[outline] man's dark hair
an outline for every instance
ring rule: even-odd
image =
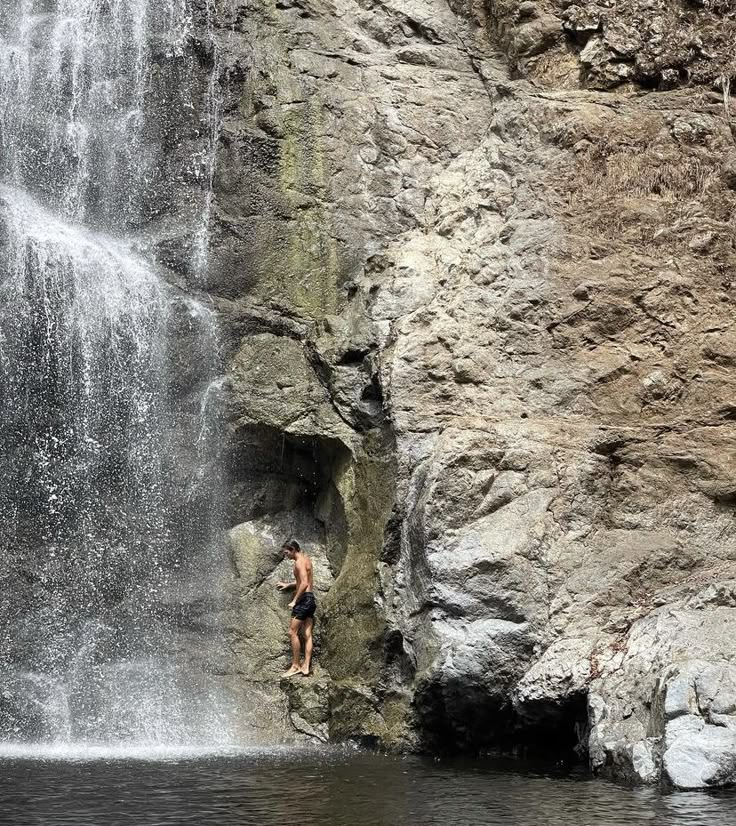
[[[292,539],[292,540],[287,541],[282,545],[282,549],[285,549],[297,552],[301,552],[301,547],[297,541]]]

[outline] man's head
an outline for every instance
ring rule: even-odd
[[[283,544],[281,550],[285,558],[295,559],[297,554],[301,551],[300,545],[297,541],[292,539],[288,541]]]

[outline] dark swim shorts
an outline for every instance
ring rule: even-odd
[[[313,592],[305,592],[299,599],[292,610],[292,617],[303,620],[313,617],[317,607],[315,598]]]

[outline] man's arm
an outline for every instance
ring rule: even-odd
[[[297,587],[297,583],[293,582],[287,583],[288,582],[279,581],[276,585],[277,589],[281,591],[285,591],[293,589]]]

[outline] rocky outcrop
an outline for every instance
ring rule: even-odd
[[[234,0],[217,21],[224,110],[215,187],[210,287],[230,340],[231,522],[268,525],[285,511],[310,512],[324,529],[325,555],[335,580],[323,602],[321,677],[311,686],[288,686],[283,708],[299,731],[319,737],[352,738],[396,748],[484,748],[545,740],[588,751],[593,768],[614,777],[691,787],[732,780],[731,680],[734,564],[733,273],[734,144],[728,96],[733,15],[727,4],[674,2],[611,5],[501,2],[447,6],[430,0],[378,4],[305,0],[247,6]]]
[[[490,24],[505,47],[513,71],[549,86],[574,88],[619,89],[626,86],[661,90],[696,84],[714,84],[728,97],[735,66],[733,53],[735,9],[731,0],[652,0],[644,5],[634,0],[618,2],[579,2],[567,0],[490,0]]]

